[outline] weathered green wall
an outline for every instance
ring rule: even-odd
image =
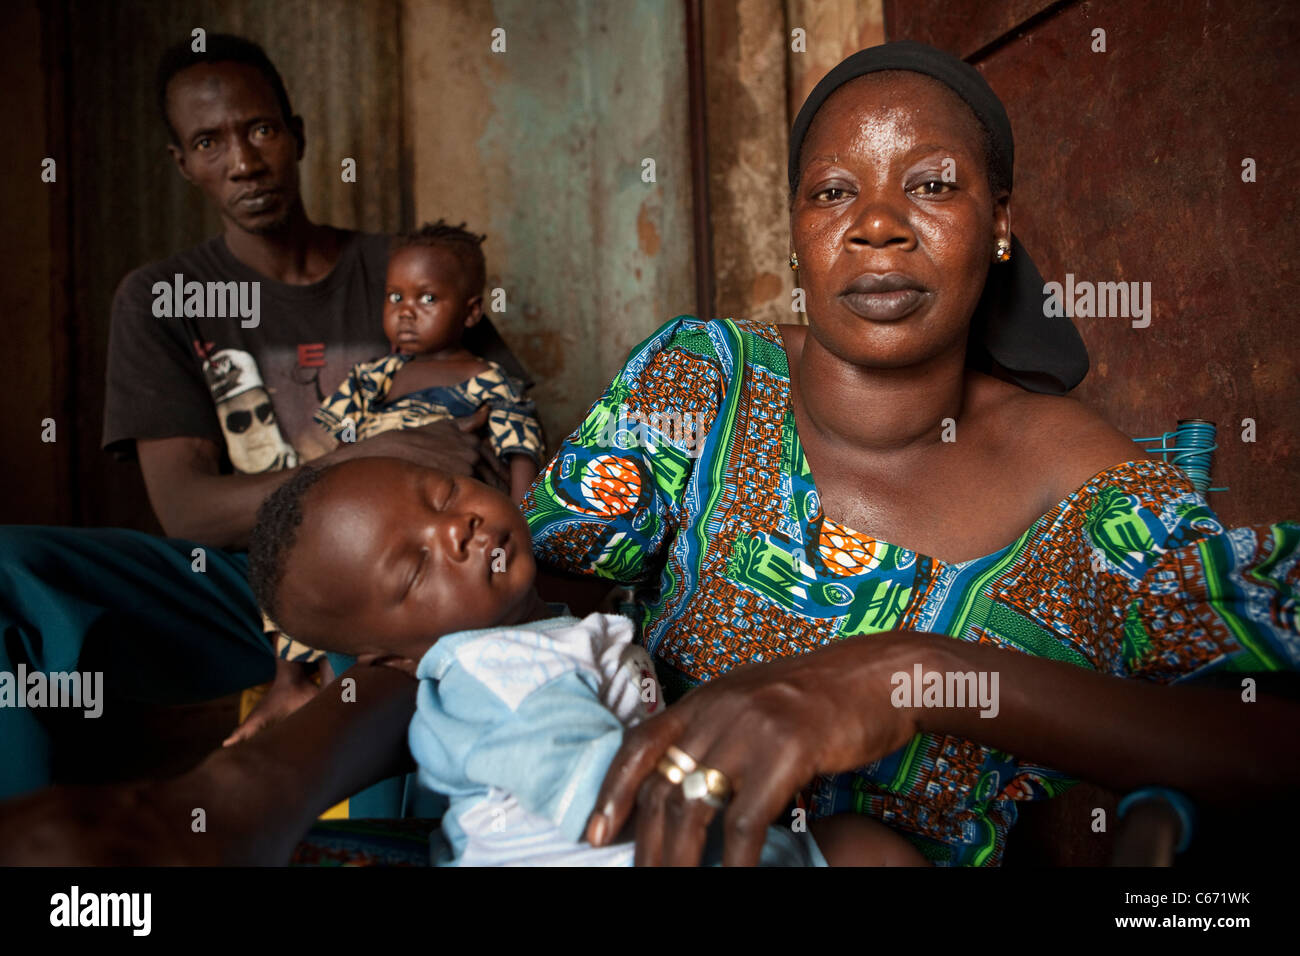
[[[684,7],[675,0],[501,0],[468,4],[454,0],[404,0],[403,17],[407,142],[411,144],[416,218],[422,221],[444,217],[487,233],[488,286],[506,289],[507,310],[492,319],[538,380],[535,393],[552,446],[574,426],[635,344],[673,315],[694,311]],[[492,30],[505,29],[505,53],[491,52]],[[642,182],[642,162],[654,159],[656,183]]]

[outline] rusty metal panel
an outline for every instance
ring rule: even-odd
[[[981,0],[884,0],[886,31],[891,39],[911,39],[926,43],[965,58],[1008,36],[1037,17],[1051,13],[1072,0],[1001,0],[995,3]]]
[[[1097,0],[1063,6],[1012,37],[978,65],[1007,106],[1018,142],[1013,223],[1048,280],[1150,282],[1152,303],[1150,326],[1136,329],[1126,318],[1076,318],[1092,358],[1092,371],[1074,394],[1132,437],[1144,437],[1171,429],[1181,417],[1216,421],[1220,431],[1212,484],[1230,491],[1210,494],[1210,504],[1232,524],[1300,518],[1300,313],[1295,304],[1300,229],[1294,183],[1300,176],[1300,104],[1295,95],[1300,75],[1300,8],[1287,4],[1178,2],[1156,6]],[[946,3],[909,4],[916,23],[924,23]],[[1242,181],[1245,159],[1255,160],[1257,182]],[[1095,29],[1105,29],[1106,52],[1093,52]],[[1242,441],[1247,418],[1255,422],[1256,442]]]

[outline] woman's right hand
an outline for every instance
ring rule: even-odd
[[[848,771],[900,749],[918,732],[914,709],[891,703],[890,675],[926,663],[933,638],[911,631],[848,639],[823,649],[769,663],[742,667],[697,688],[660,715],[630,730],[606,775],[586,834],[594,846],[609,843],[636,809],[637,865],[695,865],[700,862],[709,825],[716,812],[725,814],[725,865],[756,865],[769,826],[788,805],[793,796],[816,775]],[[720,770],[731,783],[732,797],[723,812],[686,793],[656,769],[671,745],[677,747],[704,768]]]

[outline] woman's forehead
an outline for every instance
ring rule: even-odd
[[[877,72],[854,78],[832,93],[813,119],[802,152],[804,159],[850,149],[855,143],[887,145],[887,140],[908,133],[912,139],[924,136],[946,147],[957,149],[964,147],[977,154],[981,151],[983,134],[973,113],[957,94],[938,80],[913,72],[892,70]]]

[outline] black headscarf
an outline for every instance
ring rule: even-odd
[[[1021,243],[1013,234],[1010,262],[993,264],[972,320],[967,364],[988,372],[991,358],[1004,368],[1014,382],[1031,391],[1064,395],[1086,376],[1090,364],[1084,343],[1068,317],[1044,315],[1043,278]],[[967,104],[989,135],[991,175],[1011,187],[1014,162],[1014,145],[1010,122],[1002,103],[977,70],[965,62],[928,45],[909,41],[898,41],[861,50],[841,62],[818,83],[799,111],[791,131],[788,173],[791,193],[796,189],[802,146],[816,113],[839,87],[855,78],[877,71],[900,70],[923,74],[942,82]]]

